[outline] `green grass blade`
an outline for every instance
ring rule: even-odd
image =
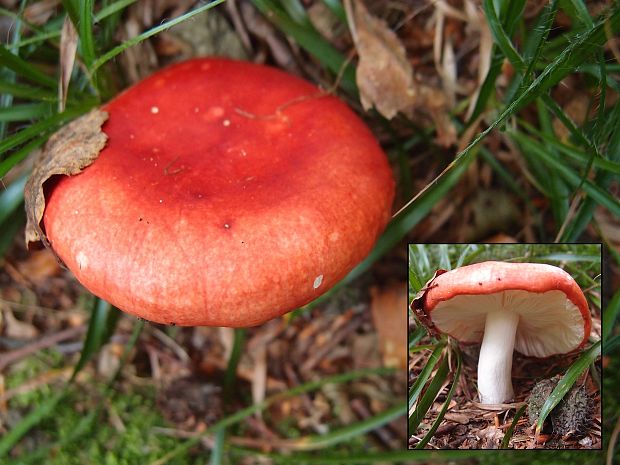
[[[7,157],[0,162],[0,179],[6,175],[11,169],[28,156],[35,150],[45,143],[48,137],[46,132],[44,131],[42,136],[34,139],[20,148],[20,149],[13,152]]]
[[[587,154],[575,146],[564,144],[555,137],[537,130],[532,126],[524,122],[523,126],[530,134],[538,137],[544,142],[546,146],[550,147],[564,155],[576,161],[578,161],[581,166],[585,168],[590,160],[592,160],[592,164],[595,168],[615,174],[620,175],[620,163],[600,156],[592,158]]]
[[[408,334],[408,340],[409,338],[408,345],[410,351],[417,346],[422,338],[427,335],[427,332],[423,325],[418,325],[414,331]]]
[[[94,15],[94,22],[97,23],[101,22],[102,20],[119,12],[123,10],[132,4],[137,2],[137,0],[119,0],[115,2],[104,7],[98,12]]]
[[[331,11],[343,24],[347,23],[346,13],[340,0],[322,0],[323,2]]]
[[[544,183],[550,194],[549,197],[554,218],[556,224],[562,224],[568,213],[570,207],[569,203],[571,194],[570,188],[566,184],[562,178],[558,176],[552,176],[552,172],[545,164],[539,163],[536,162],[530,163],[531,170],[536,170],[539,182]],[[542,99],[536,100],[536,107],[538,111],[539,123],[543,133],[550,137],[555,137],[552,121],[546,107],[543,104]],[[553,147],[545,146],[546,152],[552,157],[557,159],[557,154]]]
[[[447,244],[438,244],[437,248],[439,257],[439,268],[446,270],[451,270],[452,266],[449,253],[448,246]]]
[[[561,175],[573,188],[577,188],[581,185],[582,189],[595,201],[609,210],[615,215],[620,217],[620,201],[611,194],[595,184],[588,180],[584,180],[562,161],[550,155],[541,145],[517,132],[511,132],[511,136],[526,150],[534,152],[539,156],[539,160],[543,162],[548,166],[553,168],[557,174]]]
[[[601,354],[601,341],[598,341],[588,349],[572,364],[558,383],[548,398],[543,405],[538,419],[536,425],[536,433],[539,434],[547,417],[572,387],[580,376]]]
[[[26,128],[0,141],[0,157],[7,151],[14,148],[46,131],[52,130],[82,114],[87,111],[88,107],[78,107],[65,110],[63,113],[59,113],[33,124]]]
[[[523,49],[523,54],[524,60],[528,65],[525,73],[523,79],[528,82],[533,73],[534,68],[539,61],[542,54],[549,34],[553,26],[557,10],[557,0],[551,0],[543,9],[543,10],[536,20],[532,28],[528,32]],[[508,100],[512,100],[512,95],[510,95]]]
[[[224,454],[225,448],[225,443],[226,431],[222,428],[215,432],[214,442],[212,447],[211,452],[209,463],[211,465],[220,465],[223,461]]]
[[[461,250],[454,268],[457,268],[470,263],[478,255],[484,251],[479,245],[475,244],[469,244]]]
[[[76,30],[79,26],[80,18],[79,10],[81,0],[61,0],[63,6],[65,10],[69,16],[72,22],[76,26]]]
[[[278,0],[282,6],[286,11],[291,19],[301,26],[306,27],[311,27],[311,24],[305,9],[299,0]]]
[[[409,435],[414,434],[438,395],[445,381],[446,381],[449,369],[448,361],[448,357],[444,356],[433,378],[424,394],[419,401],[414,409],[410,412],[408,420],[408,431]]]
[[[520,74],[524,74],[526,70],[526,66],[519,53],[514,47],[510,38],[505,30],[496,13],[494,0],[483,0],[483,7],[487,21],[496,44],[498,45],[503,54],[513,65]]]
[[[620,348],[620,335],[615,335],[617,336],[610,337],[604,347],[604,352],[607,356],[608,355],[612,354],[619,346]]]
[[[19,83],[19,84],[4,80],[0,80],[0,93],[6,94],[25,99],[42,100],[53,102],[57,101],[57,92],[56,92],[38,87],[34,87]]]
[[[416,268],[419,282],[419,286],[414,289],[418,292],[426,282],[435,270],[432,269],[431,262],[429,256],[428,249],[426,244],[416,244],[413,246],[416,253],[415,252],[414,258],[411,262]]]
[[[564,10],[572,19],[586,27],[592,27],[593,23],[592,19],[585,3],[581,0],[569,0],[564,2]],[[568,8],[569,4],[573,8]]]
[[[522,405],[517,411],[512,421],[510,426],[506,432],[502,440],[500,447],[502,449],[508,449],[510,440],[512,438],[515,429],[519,420],[525,411],[527,406],[528,405]]]
[[[185,21],[192,17],[209,10],[224,2],[226,0],[214,0],[203,6],[199,7],[180,16],[157,26],[124,42],[98,57],[91,65],[90,70],[93,73],[107,62],[127,49],[159,33]]]
[[[462,369],[462,360],[460,351],[456,351],[456,370],[454,374],[452,383],[441,409],[431,427],[422,439],[416,446],[415,449],[424,449],[424,448],[432,438],[443,420],[455,391],[459,381]]]
[[[491,96],[495,94],[496,86],[496,81],[501,72],[504,59],[504,55],[498,46],[494,43],[491,49],[491,60],[488,72],[480,88],[478,95],[472,114],[466,124],[468,128],[482,113],[490,100]],[[512,35],[516,26],[518,20],[522,14],[522,0],[517,1],[505,2],[497,2],[500,9],[499,15],[502,26],[508,36]]]
[[[87,68],[88,68],[89,70],[96,58],[96,54],[93,33],[93,0],[81,0],[79,3],[79,23],[75,25],[79,35],[81,55]]]
[[[223,389],[223,402],[225,410],[230,405],[235,383],[237,370],[240,359],[242,355],[245,338],[246,334],[246,330],[241,328],[234,328],[234,336],[233,345],[224,376]],[[226,433],[226,428],[222,427],[216,431],[214,446],[210,458],[210,465],[218,465],[224,462],[224,458]]]
[[[608,40],[607,33],[617,34],[620,28],[620,5],[616,2],[612,8],[610,8],[608,16],[600,20],[585,32],[576,36],[572,42],[561,53],[551,65],[547,67],[539,77],[539,85],[541,91],[546,91],[559,82],[585,61],[592,53],[596,53]]]
[[[34,427],[51,414],[52,414],[57,404],[67,395],[67,391],[63,389],[47,399],[42,403],[38,405],[20,421],[9,430],[0,440],[0,458],[5,458],[18,441],[23,437]]]
[[[601,325],[602,329],[602,338],[605,352],[607,353],[607,343],[612,334],[614,328],[620,314],[620,290],[617,290],[607,305],[603,312]]]
[[[409,390],[408,403],[408,410],[411,411],[418,400],[419,396],[431,375],[437,364],[440,362],[442,353],[445,347],[445,343],[443,342],[435,345],[434,349],[424,367],[418,375],[415,381]],[[423,328],[421,325],[419,328]]]
[[[274,23],[282,32],[293,37],[298,44],[316,58],[324,66],[337,76],[341,71],[341,67],[345,66],[345,57],[317,32],[312,28],[307,28],[301,27],[294,21],[271,0],[252,0],[253,5],[270,21]],[[342,88],[353,95],[357,95],[357,87],[355,83],[354,69],[351,65],[346,65],[340,84]]]
[[[406,407],[405,402],[402,402],[376,415],[341,428],[332,431],[328,433],[319,435],[304,437],[298,439],[287,441],[295,450],[313,450],[322,449],[348,440],[362,435],[368,432],[378,428],[406,414]]]
[[[21,231],[25,223],[25,217],[22,211],[14,211],[7,219],[6,224],[0,226],[0,257],[4,256],[6,252],[14,243],[15,236]]]
[[[5,223],[15,210],[20,207],[23,201],[23,190],[28,176],[22,176],[7,186],[7,187],[0,191],[0,226],[5,227]]]
[[[27,121],[39,119],[49,115],[52,111],[52,105],[49,103],[41,103],[15,104],[8,108],[4,108],[0,109],[0,122],[8,122]]]
[[[89,325],[83,348],[80,354],[80,358],[75,366],[70,380],[73,381],[77,375],[87,363],[109,339],[113,333],[120,315],[120,311],[104,300],[99,298],[95,298],[93,303]]]
[[[12,53],[4,45],[0,45],[0,65],[14,71],[15,73],[23,78],[50,88],[55,89],[57,85],[56,80],[40,71],[40,70],[18,56]]]
[[[412,199],[393,219],[387,227],[384,233],[367,258],[361,263],[344,279],[349,282],[369,269],[372,264],[395,246],[414,226],[418,224],[461,178],[473,158],[473,152],[471,151],[454,161],[436,178]]]

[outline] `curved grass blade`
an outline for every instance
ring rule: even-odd
[[[553,168],[555,172],[559,174],[574,188],[581,187],[592,199],[609,210],[615,215],[620,217],[620,201],[612,195],[589,180],[585,180],[577,174],[565,163],[552,156],[546,151],[544,147],[531,139],[513,130],[510,134],[524,149],[537,154],[540,161]]]
[[[539,417],[536,424],[536,438],[539,435],[545,420],[550,413],[572,387],[580,376],[601,354],[601,341],[598,341],[588,349],[571,365],[554,389],[549,397],[542,406]]]
[[[446,398],[440,411],[432,426],[420,442],[416,445],[415,449],[424,449],[424,448],[432,438],[443,420],[455,391],[461,374],[462,366],[462,358],[459,350],[457,348],[456,353],[456,364],[457,362],[456,370],[454,374],[452,384],[446,396]]]
[[[93,73],[107,62],[127,49],[159,33],[185,21],[192,17],[209,10],[224,2],[225,0],[213,0],[207,4],[197,8],[178,17],[157,26],[124,42],[98,57],[92,64],[90,68],[91,73]]]
[[[522,416],[526,409],[527,405],[522,405],[517,411],[510,426],[506,432],[502,440],[500,447],[502,449],[508,449],[510,440],[512,438],[515,429],[521,416]]]
[[[564,2],[563,9],[567,14],[572,19],[581,24],[587,27],[591,27],[593,23],[592,19],[585,4],[580,0],[569,0],[568,2]],[[572,9],[567,7],[572,6]]]
[[[416,408],[410,413],[408,420],[408,431],[409,435],[414,434],[422,420],[437,397],[443,385],[447,378],[449,368],[448,363],[448,357],[444,356],[433,378],[424,394],[417,404]]]
[[[91,358],[95,355],[104,344],[108,342],[114,331],[120,315],[120,311],[104,300],[96,297],[93,302],[90,321],[80,358],[75,366],[70,380],[73,381],[77,375]]]
[[[65,123],[86,112],[90,106],[81,106],[65,110],[63,113],[59,113],[37,122],[22,130],[0,141],[0,156],[2,156],[5,152],[18,146],[23,143],[27,142],[31,139],[46,131],[54,129],[60,125]]]
[[[0,44],[0,62],[4,68],[5,67],[13,71],[26,80],[33,82],[55,89],[56,85],[56,80],[40,71],[40,70],[7,49],[4,45]]]
[[[491,51],[491,62],[486,76],[479,90],[477,99],[470,117],[465,126],[468,127],[475,122],[484,110],[489,100],[496,90],[496,81],[500,74],[504,60],[504,55],[496,44],[493,44]],[[504,28],[509,34],[513,33],[517,23],[516,22],[521,15],[519,12],[522,1],[506,2],[497,3],[505,9],[499,13],[503,20]]]
[[[412,411],[413,408],[417,401],[419,396],[435,368],[441,359],[441,355],[445,346],[445,342],[441,342],[436,344],[426,364],[419,374],[415,381],[409,390],[408,411]],[[419,328],[423,328],[421,325]]]
[[[524,74],[526,70],[526,66],[519,53],[515,48],[510,38],[504,28],[497,15],[495,8],[495,2],[492,0],[483,0],[483,7],[486,19],[496,43],[499,47],[503,54],[516,68],[520,74]],[[516,19],[518,19],[522,13],[526,2],[520,1],[522,2],[510,2],[519,5],[520,12]]]
[[[602,170],[615,174],[620,174],[620,163],[613,160],[610,160],[601,156],[591,157],[574,146],[565,144],[557,139],[555,136],[539,131],[531,125],[524,122],[522,126],[531,134],[541,138],[547,146],[552,147],[558,151],[574,160],[579,161],[581,165],[587,164],[591,159],[593,166]]]
[[[79,16],[79,24],[74,24],[79,35],[81,55],[87,68],[90,69],[90,68],[96,57],[95,45],[93,35],[93,0],[82,0],[79,2],[79,8],[78,12]]]

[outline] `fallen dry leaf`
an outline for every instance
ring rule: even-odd
[[[67,14],[61,31],[60,50],[60,75],[58,93],[59,91],[59,112],[64,111],[66,102],[68,89],[74,65],[78,43],[78,34],[73,24]]]
[[[380,350],[382,354],[384,365],[404,369],[407,365],[407,327],[408,305],[407,286],[403,282],[381,289],[375,287],[371,288],[371,310],[374,324],[378,332]]]
[[[47,280],[51,277],[59,274],[61,269],[55,256],[49,249],[44,249],[31,252],[27,259],[17,264],[17,267],[20,273],[31,282],[36,284],[45,282]]]
[[[107,113],[98,109],[95,109],[71,122],[52,135],[38,155],[31,176],[26,184],[24,193],[27,222],[25,233],[26,248],[32,242],[42,241],[45,245],[49,246],[47,239],[40,225],[45,208],[45,199],[43,185],[49,178],[55,175],[76,175],[96,159],[107,141],[107,135],[100,129],[108,117]]]
[[[361,0],[349,0],[344,2],[350,30],[359,58],[356,74],[356,80],[360,93],[361,102],[365,110],[375,107],[384,117],[391,119],[400,111],[404,111],[410,107],[416,95],[412,68],[406,57],[405,48],[396,35],[385,22],[370,14]]]
[[[23,340],[27,340],[32,339],[38,336],[38,331],[35,326],[30,323],[22,321],[17,319],[9,308],[5,308],[3,313],[4,319],[3,318],[4,334],[6,337]]]

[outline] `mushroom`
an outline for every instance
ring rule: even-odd
[[[412,304],[412,308],[418,316],[419,320],[435,333],[444,333],[464,343],[482,343],[478,362],[478,389],[481,404],[500,404],[514,397],[511,379],[512,359],[514,349],[527,356],[542,357],[569,352],[583,346],[589,338],[591,327],[591,318],[587,302],[579,286],[570,275],[560,268],[546,264],[530,263],[511,263],[488,261],[454,269],[450,271],[438,270],[433,278],[425,285]]]
[[[369,129],[343,102],[303,80],[267,66],[219,58],[202,58],[175,64],[156,73],[119,95],[102,108],[110,116],[102,128],[109,140],[97,159],[78,175],[57,177],[46,186],[47,201],[42,223],[52,249],[88,290],[125,311],[156,323],[239,327],[256,325],[308,303],[331,288],[368,254],[389,220],[394,193],[394,179],[385,155]]]

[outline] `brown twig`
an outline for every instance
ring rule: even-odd
[[[76,327],[68,328],[59,332],[47,335],[21,348],[0,355],[0,373],[9,365],[16,362],[29,355],[40,350],[53,346],[64,340],[73,338],[85,332],[86,328],[83,324]]]

